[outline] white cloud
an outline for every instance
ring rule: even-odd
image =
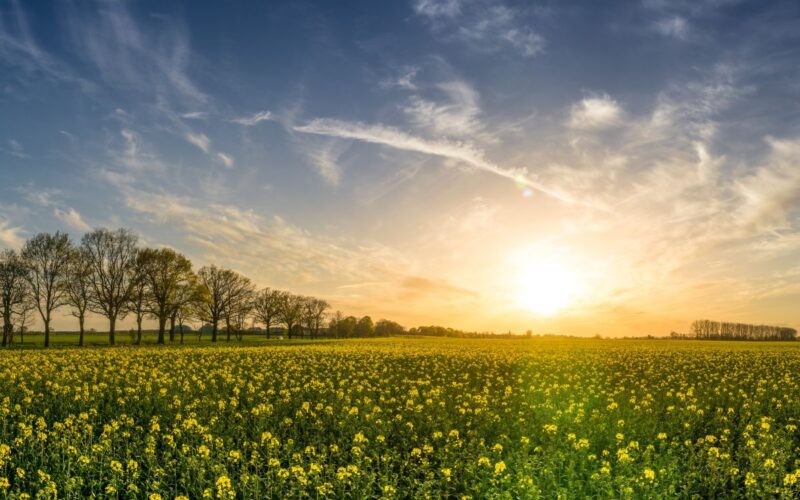
[[[22,2],[11,2],[9,11],[11,15],[7,18],[0,12],[0,61],[5,61],[32,75],[38,76],[43,75],[48,79],[73,83],[77,84],[83,89],[93,88],[92,84],[76,75],[39,46],[31,31],[26,14],[22,7]]]
[[[360,240],[357,246],[347,239],[341,240],[321,234],[314,234],[277,216],[270,216],[229,204],[218,203],[198,204],[194,199],[138,188],[126,183],[113,185],[119,189],[125,205],[136,213],[148,217],[152,223],[163,224],[184,237],[186,252],[190,257],[199,259],[198,265],[213,263],[233,268],[254,278],[258,284],[276,286],[290,286],[295,290],[310,283],[323,284],[362,281],[370,279],[396,280],[404,278],[406,270],[413,268],[404,256],[382,246]],[[199,255],[192,255],[191,249],[199,250]],[[318,286],[314,293],[324,295]]]
[[[336,142],[330,142],[320,147],[315,148],[306,153],[312,163],[322,178],[330,184],[335,186],[339,184],[341,173],[340,168],[338,164],[339,150],[336,146]]]
[[[433,18],[440,17],[453,17],[459,14],[461,7],[461,0],[416,0],[413,5],[413,7],[417,14]]]
[[[200,111],[197,111],[193,112],[189,112],[181,114],[181,117],[187,119],[204,119],[208,117],[208,113],[206,112]]]
[[[382,145],[402,150],[417,152],[450,159],[479,170],[486,171],[539,191],[566,203],[587,206],[583,201],[571,197],[568,193],[549,188],[531,179],[526,169],[506,169],[485,159],[483,152],[469,144],[444,140],[430,140],[410,135],[398,129],[381,125],[371,125],[358,122],[349,122],[332,119],[315,119],[304,125],[292,127],[297,132],[358,140],[369,143]]]
[[[402,69],[399,75],[392,78],[388,78],[381,81],[380,85],[385,88],[396,87],[407,90],[416,90],[417,88],[414,80],[420,68],[416,66],[407,66]]]
[[[244,116],[231,119],[231,122],[247,126],[253,126],[264,121],[270,121],[274,119],[273,114],[269,111],[261,111],[249,116]]]
[[[24,245],[25,239],[22,234],[24,230],[20,227],[16,226],[12,226],[6,217],[0,214],[0,244],[6,248],[19,249]]]
[[[543,52],[545,44],[544,38],[531,28],[526,21],[527,12],[507,6],[500,0],[473,1],[433,0],[417,0],[413,5],[415,13],[429,20],[435,32],[442,35],[447,39],[465,41],[473,50],[486,51],[497,51],[504,48],[514,49],[524,57],[531,57]]]
[[[92,230],[92,227],[84,221],[81,215],[74,208],[68,207],[65,209],[58,208],[55,208],[53,213],[56,218],[73,229],[84,232],[88,232]]]
[[[573,128],[584,129],[596,129],[610,127],[619,125],[623,116],[623,111],[619,104],[607,95],[596,97],[587,97],[572,106],[568,125]]]
[[[233,157],[221,152],[220,151],[217,155],[218,159],[228,168],[233,168],[235,161]]]
[[[185,135],[187,141],[201,150],[205,153],[208,153],[210,149],[210,140],[205,134],[201,133],[196,134],[188,131]]]
[[[158,23],[138,23],[126,4],[121,2],[103,3],[102,8],[85,8],[79,5],[67,4],[64,17],[75,52],[97,68],[105,81],[132,91],[155,93],[158,99],[168,102],[178,100],[187,106],[207,102],[210,98],[196,86],[188,74],[191,57],[188,36],[185,29],[179,23],[171,23],[168,18],[159,19]]]
[[[17,141],[13,139],[9,139],[9,145],[10,149],[9,151],[11,155],[17,158],[24,159],[30,158],[30,155],[25,152],[21,144]]]
[[[670,36],[680,40],[687,39],[689,24],[683,17],[677,16],[673,17],[667,18],[657,21],[654,26],[656,31],[666,36]]]
[[[771,149],[771,154],[767,163],[756,170],[751,174],[736,181],[736,189],[744,201],[737,211],[742,225],[764,231],[774,231],[787,227],[789,214],[800,207],[800,140],[786,140],[768,139]]]
[[[165,166],[157,156],[146,148],[138,134],[131,129],[123,128],[120,132],[124,142],[124,148],[121,152],[117,151],[110,151],[109,155],[113,158],[120,164],[135,172],[164,172]]]
[[[413,96],[404,110],[414,124],[436,134],[460,137],[475,133],[482,127],[477,118],[480,112],[479,95],[469,84],[460,80],[453,80],[436,86],[447,98],[447,102],[441,103],[424,99],[419,96]]]

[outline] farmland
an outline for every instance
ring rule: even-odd
[[[795,343],[628,341],[561,339],[478,340],[418,338],[392,338],[215,346],[19,349],[0,352],[0,498],[97,496],[149,498],[364,497],[640,497],[742,496],[794,498],[800,493],[800,350]]]

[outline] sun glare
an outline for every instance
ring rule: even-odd
[[[579,286],[577,275],[571,270],[559,262],[549,261],[523,267],[520,271],[518,277],[519,282],[518,301],[521,306],[537,314],[544,316],[552,316],[557,314],[572,303],[575,299]]]

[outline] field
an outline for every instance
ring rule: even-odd
[[[800,349],[793,343],[748,343],[539,339],[479,340],[394,338],[237,346],[133,347],[0,351],[0,496],[177,498],[338,497],[432,498],[737,497],[797,497],[800,492]]]

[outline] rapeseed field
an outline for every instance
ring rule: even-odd
[[[644,498],[707,497],[796,498],[800,493],[800,350],[793,344],[542,339],[488,340],[395,338],[368,340],[322,341],[314,344],[247,347],[133,347],[3,351],[0,355],[0,498],[257,498],[261,497],[352,498]]]

